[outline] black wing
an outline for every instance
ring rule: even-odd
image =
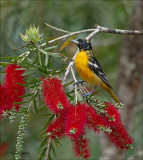
[[[101,66],[98,62],[96,58],[94,57],[89,57],[89,67],[97,76],[101,78],[103,82],[104,82],[111,88],[112,88],[108,81],[107,77]]]

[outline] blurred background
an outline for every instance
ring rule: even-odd
[[[49,32],[50,37],[56,37],[65,34],[47,27],[44,23],[47,23],[60,28],[71,32],[85,29],[94,28],[95,24],[99,24],[100,26],[119,29],[143,29],[143,2],[138,0],[129,1],[127,0],[113,1],[107,0],[97,1],[83,0],[71,1],[57,0],[59,1],[46,0],[42,1],[38,0],[29,0],[25,1],[13,0],[1,0],[0,4],[1,8],[0,24],[1,28],[0,35],[0,53],[2,58],[7,55],[11,56],[17,54],[12,51],[13,48],[18,48],[24,44],[19,35],[19,32],[25,34],[25,28],[29,28],[30,25],[40,26],[40,34],[44,33],[45,38]],[[91,155],[90,159],[110,160],[114,159],[141,160],[143,157],[142,149],[143,145],[142,110],[142,85],[141,83],[143,62],[142,47],[142,36],[129,36],[105,33],[100,33],[95,36],[92,41],[94,51],[97,58],[103,67],[104,70],[117,95],[121,102],[125,104],[125,108],[122,111],[122,118],[131,136],[135,139],[134,141],[133,150],[129,150],[126,152],[122,152],[109,143],[105,137],[97,135],[92,132],[88,134],[91,144],[90,146],[91,150]],[[39,135],[47,118],[43,117],[39,115],[37,118],[31,115],[29,124],[26,128],[25,140],[22,158],[26,160],[36,159],[37,155],[36,152],[40,144],[41,140]],[[14,156],[16,140],[20,117],[12,124],[10,124],[9,120],[5,119],[0,120],[1,124],[0,137],[0,158],[3,160],[8,160],[13,159]],[[60,141],[62,145],[56,148],[57,155],[56,160],[62,159],[64,160],[73,159],[72,146],[68,139],[61,139]],[[70,43],[65,49],[67,56],[72,57],[76,50],[76,46]],[[77,36],[81,38],[84,38],[89,34],[85,33]]]

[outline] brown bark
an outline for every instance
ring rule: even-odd
[[[142,95],[142,92],[140,92],[142,85],[141,85],[143,62],[143,53],[142,47],[143,41],[142,36],[132,35],[126,35],[124,39],[120,54],[119,61],[119,70],[118,75],[119,75],[118,79],[117,92],[118,90],[117,96],[119,99],[121,103],[125,104],[125,106],[122,112],[122,118],[124,121],[127,128],[128,129],[133,117],[134,111],[134,109],[139,106],[137,106],[137,99],[141,104],[141,100],[142,96],[138,94],[141,93]],[[138,2],[133,13],[129,22],[129,26],[128,29],[137,30],[143,29],[143,3],[142,1],[138,1]],[[114,145],[112,145],[108,143],[101,143],[102,151],[102,155],[99,160],[111,160],[124,159],[124,153],[126,153],[112,147]]]
[[[118,90],[118,94],[117,95],[119,98],[121,102],[125,104],[125,108],[123,116],[126,124],[127,124],[128,127],[130,121],[131,121],[133,113],[133,110],[136,105],[137,96],[138,96],[139,89],[141,89],[141,83],[143,63],[142,42],[142,36],[126,36],[124,40],[120,55],[119,64]],[[133,14],[129,23],[129,28],[127,29],[142,29],[143,25],[143,14],[142,16],[143,8],[143,2],[141,1],[139,1],[133,13]]]

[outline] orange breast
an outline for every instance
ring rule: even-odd
[[[75,66],[77,70],[78,73],[82,79],[83,80],[90,84],[94,86],[100,86],[102,82],[102,81],[97,75],[92,72],[92,71],[88,66],[88,55],[82,51],[78,53],[75,59]]]

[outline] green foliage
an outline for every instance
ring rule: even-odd
[[[42,40],[40,38],[43,36],[39,34],[39,27],[36,28],[35,26],[30,26],[30,28],[28,29],[26,29],[26,34],[24,35],[20,33],[20,35],[23,41],[30,42],[31,41],[35,43],[37,43],[35,42]]]

